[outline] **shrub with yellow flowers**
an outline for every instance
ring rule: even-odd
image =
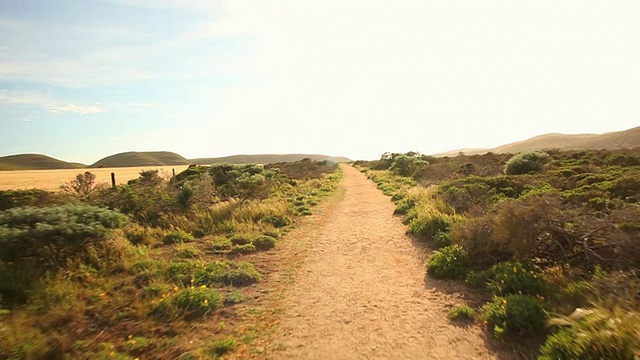
[[[467,275],[467,282],[477,286],[486,286],[494,295],[499,296],[510,294],[543,295],[547,293],[548,286],[544,278],[543,274],[537,271],[534,266],[528,263],[522,263],[518,261],[508,261],[496,264],[487,270],[479,273],[471,273]]]
[[[545,302],[540,298],[528,295],[511,294],[504,297],[494,296],[493,300],[484,305],[481,317],[492,330],[496,338],[501,339],[508,335],[527,334],[535,333],[545,327],[548,316]]]

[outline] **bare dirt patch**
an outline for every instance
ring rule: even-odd
[[[278,272],[272,272],[264,285],[269,287],[270,296],[263,297],[262,305],[272,310],[268,321],[271,334],[268,342],[255,342],[252,350],[240,354],[254,358],[285,359],[511,359],[517,356],[503,346],[498,346],[486,337],[480,325],[462,326],[451,323],[447,317],[448,311],[455,305],[468,302],[464,287],[448,282],[425,278],[425,260],[430,251],[405,235],[406,227],[393,215],[394,205],[362,174],[349,166],[344,166],[344,198],[340,201],[326,206],[324,211],[300,226],[287,236],[280,250],[274,253],[274,259],[282,260]]]

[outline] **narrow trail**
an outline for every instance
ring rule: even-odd
[[[327,212],[313,231],[306,231],[304,235],[314,237],[306,259],[295,277],[295,284],[284,293],[282,320],[274,335],[275,348],[266,355],[271,359],[504,359],[511,358],[491,349],[480,327],[454,325],[446,317],[451,307],[464,302],[459,292],[446,290],[446,282],[425,278],[426,249],[416,245],[405,233],[406,229],[398,217],[393,216],[394,205],[362,174],[350,166],[343,166],[345,175],[341,185],[346,191],[343,199]]]

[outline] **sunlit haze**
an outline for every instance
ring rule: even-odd
[[[640,125],[640,20],[640,2],[629,0],[514,1],[502,0],[477,1],[279,0],[102,0],[2,0],[0,4],[0,156],[21,153],[42,153],[67,161],[92,163],[103,157],[125,151],[173,151],[188,158],[267,153],[316,153],[360,159],[377,159],[384,151],[434,153],[463,148],[489,148],[546,133],[598,133],[624,130]]]

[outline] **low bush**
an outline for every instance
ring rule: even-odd
[[[434,240],[438,234],[444,234],[448,233],[454,224],[459,221],[457,217],[438,212],[424,216],[419,215],[409,222],[409,232],[416,235],[425,240]]]
[[[549,158],[548,154],[540,152],[528,152],[515,155],[506,162],[505,169],[505,173],[508,175],[514,175],[525,174],[540,171]]]
[[[473,279],[475,275],[480,279],[484,279],[483,284],[495,295],[502,296],[508,294],[516,294],[539,295],[546,294],[547,285],[542,274],[536,271],[532,265],[515,261],[509,261],[496,264],[484,272],[467,277]],[[468,282],[477,283],[482,280],[475,279]]]
[[[461,247],[457,245],[445,247],[435,252],[429,259],[427,263],[427,272],[431,277],[442,279],[446,278],[455,279],[463,279],[469,271],[468,265],[469,261],[467,252]]]
[[[555,333],[548,337],[545,343],[541,348],[541,354],[537,359],[542,360],[571,360],[575,359],[598,360],[636,360],[640,351],[640,337],[638,333],[638,323],[640,323],[640,314],[636,311],[617,307],[610,309],[600,306],[590,309],[578,309],[571,316],[552,319],[551,324],[561,326]]]
[[[247,262],[231,263],[224,261],[216,261],[203,263],[195,261],[179,261],[171,264],[165,271],[165,277],[169,280],[174,281],[185,286],[188,286],[194,283],[210,286],[216,284],[238,286],[246,286],[258,282],[262,279],[262,275],[258,272],[252,264]]]
[[[179,231],[173,231],[169,232],[163,237],[162,242],[165,244],[179,244],[192,241],[195,239],[192,235],[182,231],[178,230]]]
[[[177,313],[182,313],[186,312],[189,317],[200,317],[214,311],[222,306],[222,300],[220,295],[217,290],[203,286],[191,286],[181,290],[174,295],[164,298],[157,304],[153,310],[154,313],[165,318],[170,318]]]
[[[538,298],[529,295],[511,294],[504,297],[494,297],[492,301],[485,304],[481,316],[493,332],[494,336],[499,339],[503,338],[510,335],[520,335],[537,333],[545,327],[547,319],[547,315],[545,303]]]
[[[230,238],[230,241],[232,245],[245,245],[250,244],[252,240],[250,236],[243,234],[236,234]]]
[[[219,253],[228,252],[226,251],[232,250],[231,249],[233,245],[229,239],[223,236],[218,236],[210,239],[209,244],[210,242],[210,249],[214,252]]]
[[[230,253],[241,254],[249,254],[257,251],[257,247],[250,243],[249,244],[237,245],[232,246],[231,250],[230,248]]]
[[[128,221],[126,216],[117,212],[99,207],[84,205],[63,205],[54,207],[38,208],[34,207],[14,208],[0,213],[0,261],[13,261],[30,258],[35,259],[41,265],[53,266],[57,268],[64,266],[68,260],[74,258],[87,249],[92,243],[101,242],[107,239],[107,235],[110,230],[119,228],[125,225]]]
[[[467,305],[458,305],[451,310],[448,314],[448,318],[451,320],[466,320],[470,321],[476,319],[476,314],[475,310]]]
[[[225,272],[221,273],[216,276],[220,282],[226,285],[236,286],[237,287],[250,285],[254,283],[258,282],[262,279],[262,275],[256,270],[253,264],[246,262],[241,262],[236,264]]]
[[[260,235],[252,240],[252,245],[258,250],[262,250],[262,251],[271,249],[275,247],[276,245],[276,239],[270,236],[266,235]]]
[[[224,298],[223,302],[225,306],[229,306],[240,303],[244,301],[244,295],[240,292],[235,290],[228,292]]]
[[[263,222],[268,223],[272,225],[276,228],[279,228],[287,226],[291,224],[292,222],[291,218],[285,215],[269,215],[271,216],[267,216],[262,219]]]
[[[26,190],[4,190],[0,191],[0,211],[6,210],[11,208],[31,206],[37,206],[37,207],[49,204],[56,198],[55,193],[39,189],[28,189]]]
[[[192,246],[179,246],[176,250],[175,256],[178,258],[188,259],[189,258],[196,258],[203,254],[202,253],[199,249],[198,249]]]

